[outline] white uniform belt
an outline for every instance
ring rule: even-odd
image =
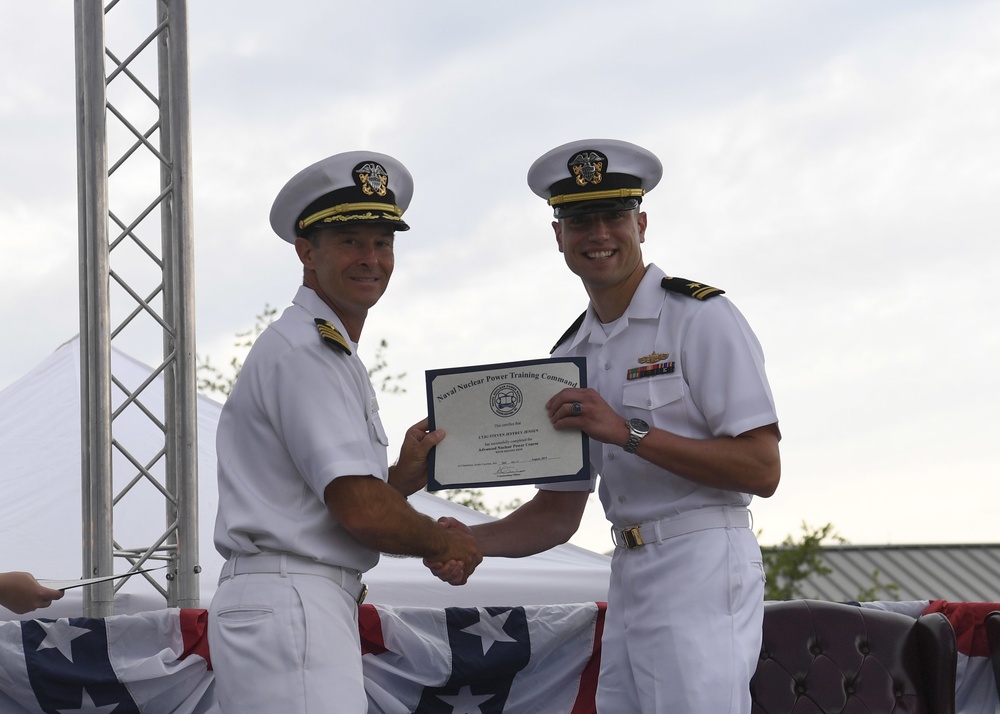
[[[727,506],[727,507],[701,509],[654,521],[626,528],[612,527],[612,540],[616,546],[631,549],[697,531],[715,528],[750,528],[752,520],[750,512],[746,507]]]
[[[219,583],[237,575],[273,573],[283,577],[289,574],[300,574],[321,576],[333,581],[346,591],[360,605],[367,593],[367,587],[361,580],[361,573],[354,569],[320,563],[306,557],[285,553],[234,554],[222,567]]]

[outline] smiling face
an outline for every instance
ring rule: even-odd
[[[319,230],[310,238],[296,238],[295,247],[304,268],[304,284],[314,290],[334,311],[341,319],[354,341],[358,340],[368,311],[384,294],[394,267],[394,231],[392,226],[380,224],[329,227]]]
[[[592,298],[597,294],[608,291],[627,291],[629,297],[639,283],[644,272],[641,249],[646,227],[646,214],[637,209],[592,213],[569,217],[553,222],[557,243],[570,270],[580,277]]]

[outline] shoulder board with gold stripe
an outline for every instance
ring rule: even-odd
[[[570,327],[559,339],[550,351],[550,355],[564,342],[578,330],[582,323],[586,315],[586,311],[584,311],[574,322]]]
[[[348,355],[353,354],[347,341],[336,327],[328,321],[320,318],[315,318],[314,320],[322,340],[328,345],[332,347],[343,351]]]
[[[684,278],[672,277],[666,277],[661,280],[661,285],[664,289],[691,297],[700,300],[704,300],[724,294],[724,290],[693,281]]]

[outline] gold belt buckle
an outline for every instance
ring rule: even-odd
[[[644,545],[639,526],[635,526],[626,529],[622,529],[621,533],[626,549],[632,549]]]

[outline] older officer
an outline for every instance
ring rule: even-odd
[[[569,269],[579,276],[590,299],[588,308],[560,340],[553,354],[587,358],[589,389],[564,389],[547,403],[550,418],[556,429],[582,429],[591,439],[592,470],[610,523],[615,546],[597,699],[600,714],[682,712],[690,714],[750,713],[749,683],[760,651],[764,574],[748,508],[752,495],[772,496],[780,476],[777,418],[760,346],[743,316],[719,289],[666,274],[642,258],[648,218],[639,208],[643,195],[657,184],[663,172],[658,158],[641,147],[615,140],[583,140],[561,146],[540,157],[527,172],[530,188],[553,207],[555,239]],[[566,541],[578,528],[588,495],[569,486],[545,485],[533,499],[501,521],[472,528],[484,555],[523,556]]]
[[[444,437],[442,432],[427,432],[426,420],[408,429],[396,465],[387,465],[387,438],[380,420],[376,395],[356,349],[367,314],[385,291],[394,266],[394,233],[409,229],[402,216],[412,196],[412,177],[402,164],[385,154],[362,151],[334,155],[306,168],[290,179],[275,199],[269,219],[276,234],[294,246],[304,269],[303,283],[289,308],[260,335],[250,352],[221,415],[217,435],[219,498],[215,543],[226,561],[210,610],[209,635],[220,706],[225,713],[367,712],[356,610],[365,593],[361,575],[376,564],[380,551],[463,563],[462,574],[451,581],[460,585],[482,559],[472,537],[458,529],[449,530],[411,508],[405,498],[426,483],[426,453]]]

